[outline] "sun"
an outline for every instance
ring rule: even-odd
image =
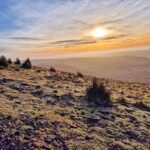
[[[91,35],[95,38],[100,38],[104,37],[108,35],[108,29],[100,27],[98,27],[94,29],[91,33]]]

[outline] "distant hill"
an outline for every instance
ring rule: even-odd
[[[141,51],[139,52],[133,52],[115,53],[111,53],[106,55],[98,56],[93,56],[85,58],[56,59],[52,60],[51,59],[39,60],[34,60],[33,63],[34,64],[38,66],[45,67],[49,68],[50,66],[51,65],[57,68],[57,69],[75,73],[75,72],[80,71],[86,74],[105,78],[115,79],[124,81],[137,82],[146,83],[150,83],[150,51]]]

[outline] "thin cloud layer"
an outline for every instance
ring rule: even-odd
[[[66,47],[77,47],[83,45],[100,43],[103,41],[109,41],[113,42],[115,40],[133,40],[138,37],[140,38],[143,37],[150,38],[150,0],[111,0],[107,1],[103,0],[50,0],[6,0],[1,2],[0,7],[0,52],[6,51],[10,53],[16,51],[16,53],[21,52],[29,52],[38,50],[45,51],[45,49],[40,49],[45,46],[47,51],[51,52],[51,50],[59,47],[64,48],[64,52]],[[102,39],[96,39],[89,37],[88,33],[94,28],[99,26],[103,26],[113,31],[110,35]]]

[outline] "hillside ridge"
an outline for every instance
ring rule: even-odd
[[[91,83],[93,77],[75,74],[56,70],[51,71],[47,69],[39,67],[32,67],[32,69],[24,69],[14,64],[6,68],[0,70],[0,145],[0,149],[4,150],[15,149],[13,150],[38,149],[49,150],[53,149],[68,150],[84,149],[93,150],[93,149],[100,150],[148,150],[150,143],[150,133],[149,129],[150,119],[150,84],[133,83],[99,78],[99,82],[103,83],[107,89],[111,91],[111,95],[113,103],[113,107],[101,107],[88,102],[85,98],[87,88]]]

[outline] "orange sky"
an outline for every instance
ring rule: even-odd
[[[136,1],[138,0],[113,0],[109,1],[93,0],[79,0],[73,1],[69,0],[63,1],[62,0],[50,1],[43,0],[33,1],[26,0],[26,1],[15,0],[10,3],[9,1],[2,1],[0,7],[0,53],[6,55],[10,57],[19,57],[23,58],[28,57],[35,58],[57,56],[65,54],[70,54],[86,52],[100,51],[109,49],[128,48],[137,47],[150,46],[150,1],[146,0]],[[99,33],[96,32],[96,37],[92,34],[96,29],[100,29]],[[106,34],[102,33],[105,30],[109,32]]]

